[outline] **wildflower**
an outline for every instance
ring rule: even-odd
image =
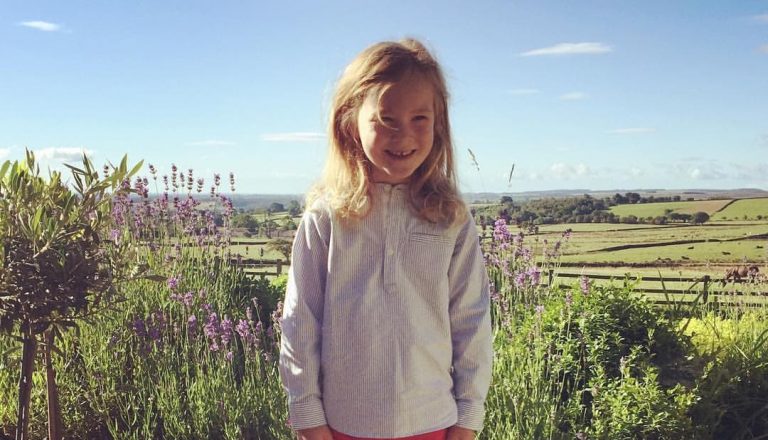
[[[511,234],[508,229],[506,221],[502,218],[497,219],[494,224],[494,229],[493,236],[495,241],[500,242],[507,242],[511,238]]]
[[[174,276],[170,277],[167,281],[168,288],[172,291],[175,291],[177,288],[181,277],[179,274],[178,276]]]
[[[217,314],[215,313],[209,313],[207,321],[204,327],[204,333],[207,338],[214,340],[218,337],[219,331],[220,326]]]
[[[573,297],[572,292],[570,292],[570,291],[566,293],[565,298],[565,303],[567,307],[569,307],[571,306],[573,301]]]
[[[194,301],[194,293],[190,291],[185,294],[184,295],[182,299],[181,297],[181,301],[185,306],[186,307],[190,307],[193,305]]]
[[[197,319],[195,315],[194,314],[189,316],[187,320],[188,334],[190,338],[194,338],[196,334],[197,330]]]
[[[581,276],[580,281],[580,287],[581,291],[584,295],[588,295],[589,294],[590,286],[590,281],[588,277],[586,276]]]
[[[238,334],[245,344],[251,340],[252,336],[249,323],[246,320],[240,319],[235,329]]]
[[[140,319],[141,318],[137,318],[133,321],[132,326],[132,328],[134,332],[139,338],[143,338],[147,335],[146,328],[144,320]]]
[[[530,282],[531,286],[536,286],[541,283],[540,282],[541,275],[541,271],[538,266],[533,266],[528,269],[526,276],[530,279]]]
[[[220,335],[223,347],[227,347],[232,337],[232,321],[225,315],[220,324],[220,330],[221,334]]]
[[[525,287],[526,276],[526,272],[520,271],[515,277],[514,282],[515,286],[519,289],[521,289]]]
[[[232,361],[234,356],[232,351],[228,351],[225,356],[226,361],[230,362]]]

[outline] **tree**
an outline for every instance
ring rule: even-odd
[[[702,212],[701,211],[694,213],[692,217],[691,222],[695,224],[702,224],[708,221],[710,217],[706,212]]]
[[[276,202],[274,202],[269,205],[268,212],[272,213],[285,211],[285,208],[283,204]]]
[[[302,209],[301,211],[301,206],[299,202],[295,200],[291,200],[288,205],[287,210],[288,208],[289,215],[295,217],[301,215]]]
[[[51,356],[56,338],[68,327],[76,327],[80,319],[95,314],[117,296],[115,286],[117,280],[129,278],[135,253],[130,240],[104,239],[108,231],[116,231],[112,205],[113,195],[130,193],[130,178],[141,168],[141,162],[128,172],[126,157],[109,176],[101,180],[84,154],[82,169],[67,165],[71,170],[74,181],[74,192],[61,178],[61,172],[51,172],[48,179],[41,177],[32,152],[27,151],[25,162],[6,162],[0,168],[0,332],[13,335],[22,342],[22,356],[19,380],[18,411],[16,439],[28,439],[29,408],[35,357],[39,346],[43,348],[47,374],[49,426],[49,439],[61,439],[60,410],[58,406],[58,394]],[[135,266],[133,272],[139,274],[144,270]]]
[[[285,257],[287,261],[290,261],[291,254],[292,248],[292,241],[284,238],[277,238],[270,241],[266,246],[267,249],[271,251],[276,251],[280,253]]]

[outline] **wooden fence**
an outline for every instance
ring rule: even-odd
[[[558,282],[562,279],[580,279],[584,276],[590,280],[612,280],[616,281],[625,280],[633,282],[656,282],[660,284],[659,288],[643,287],[634,287],[632,292],[649,295],[655,304],[674,304],[682,302],[691,301],[687,296],[696,296],[699,302],[706,303],[713,299],[723,302],[721,297],[729,298],[728,302],[732,302],[733,297],[738,296],[752,298],[768,296],[768,291],[758,290],[751,291],[741,290],[725,290],[721,288],[730,285],[737,285],[754,284],[750,279],[731,280],[725,283],[723,278],[713,278],[708,275],[697,277],[673,277],[618,275],[557,272],[551,268],[547,273],[547,277],[545,281],[547,285],[567,289],[573,288],[572,284]],[[682,284],[688,284],[687,288],[670,288],[666,285],[677,285]],[[744,304],[751,306],[762,306],[765,302],[757,302],[750,304]],[[766,289],[766,284],[762,283],[758,288]]]
[[[264,278],[268,276],[272,277],[282,275],[284,267],[290,265],[290,262],[285,260],[279,259],[274,260],[257,258],[253,259],[241,258],[234,258],[230,260],[231,264],[239,266],[243,268],[248,276]]]

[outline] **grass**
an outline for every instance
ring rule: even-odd
[[[756,219],[757,215],[761,215],[765,218],[768,218],[768,198],[754,198],[752,199],[745,199],[737,200],[727,207],[722,211],[718,212],[712,216],[712,220],[741,220],[745,218],[750,219]]]
[[[730,200],[701,200],[699,201],[665,202],[657,203],[631,204],[618,205],[611,208],[610,211],[619,216],[626,216],[633,215],[639,218],[662,216],[669,210],[672,212],[683,214],[693,214],[700,211],[711,215],[732,201]]]

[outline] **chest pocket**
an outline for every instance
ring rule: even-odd
[[[404,270],[408,277],[415,281],[436,287],[446,279],[454,247],[454,239],[448,235],[430,231],[414,231],[409,234],[403,255]]]

